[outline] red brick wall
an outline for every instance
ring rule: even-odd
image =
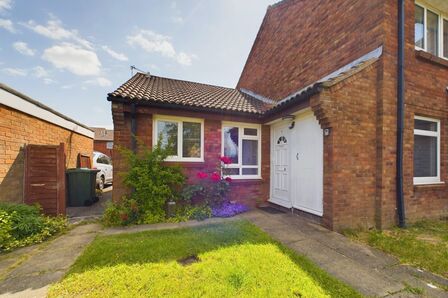
[[[65,142],[66,156],[66,167],[76,167],[78,153],[91,155],[93,148],[93,140],[84,136],[39,119],[2,105],[0,105],[0,201],[19,202],[23,201],[24,149],[25,144],[50,145],[58,145]]]
[[[204,119],[204,162],[185,163],[187,162],[177,163],[166,162],[169,164],[177,164],[181,166],[190,183],[196,183],[196,174],[200,171],[211,173],[215,170],[221,154],[221,121],[225,119],[243,122],[243,118],[221,116],[217,115],[167,110],[154,109],[146,107],[139,107],[137,110],[137,138],[147,146],[152,147],[153,115],[154,112],[164,115],[194,117]],[[270,131],[268,126],[262,126],[262,167],[261,171],[263,180],[252,181],[250,180],[238,181],[234,180],[231,185],[231,199],[241,201],[253,207],[258,200],[265,201],[268,199],[269,189],[270,161],[269,154]],[[128,107],[113,103],[114,133],[114,146],[122,146],[130,148],[130,116],[128,112]],[[113,199],[118,200],[129,191],[123,184],[122,179],[117,177],[122,177],[122,173],[126,170],[126,163],[119,154],[118,150],[114,150],[114,180]]]
[[[245,88],[272,99],[280,99],[318,80],[332,72],[380,46],[383,41],[382,21],[384,10],[383,4],[384,0],[371,0],[367,1],[351,0],[318,0],[314,1],[292,0],[287,0],[269,8],[263,22],[238,83],[238,88]]]
[[[100,152],[107,155],[107,156],[112,157],[113,155],[113,149],[108,149],[107,146],[108,141],[103,141],[95,140],[94,143],[94,151]]]

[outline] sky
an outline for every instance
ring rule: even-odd
[[[230,87],[235,87],[268,6],[278,0],[84,0],[71,1],[45,0],[0,0],[0,82],[5,84],[29,96],[86,125],[112,128],[111,108],[106,96],[131,77],[130,65],[134,65],[143,71],[160,76]]]

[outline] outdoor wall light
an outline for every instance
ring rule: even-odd
[[[286,115],[282,117],[282,120],[290,120],[291,122],[290,126],[289,124],[289,129],[293,129],[295,125],[295,116],[293,115]]]

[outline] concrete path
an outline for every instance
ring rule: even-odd
[[[287,213],[281,214],[272,214],[260,210],[256,210],[240,216],[254,223],[273,237],[298,253],[306,256],[330,274],[350,285],[361,293],[370,297],[422,297],[409,292],[409,287],[418,288],[424,290],[424,297],[448,297],[448,293],[441,289],[441,285],[448,288],[448,280],[408,266],[399,265],[398,260],[380,251],[361,244],[356,243],[338,233],[332,232],[299,216]],[[432,287],[438,285],[436,289]]]
[[[96,219],[100,218],[103,214],[108,202],[112,200],[112,190],[113,188],[111,184],[103,189],[103,196],[99,200],[99,201],[94,204],[90,206],[82,207],[67,207],[67,215],[69,219],[70,223],[74,224],[84,220]]]
[[[79,225],[68,232],[68,233],[48,242],[24,248],[2,256],[0,258],[0,297],[45,297],[50,284],[60,280],[88,244],[94,239],[101,227],[97,224]]]

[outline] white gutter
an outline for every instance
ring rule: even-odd
[[[0,104],[9,107],[18,111],[32,116],[45,121],[61,127],[92,139],[94,138],[94,132],[88,129],[73,121],[71,121],[66,118],[60,116],[46,109],[12,93],[0,88]]]

